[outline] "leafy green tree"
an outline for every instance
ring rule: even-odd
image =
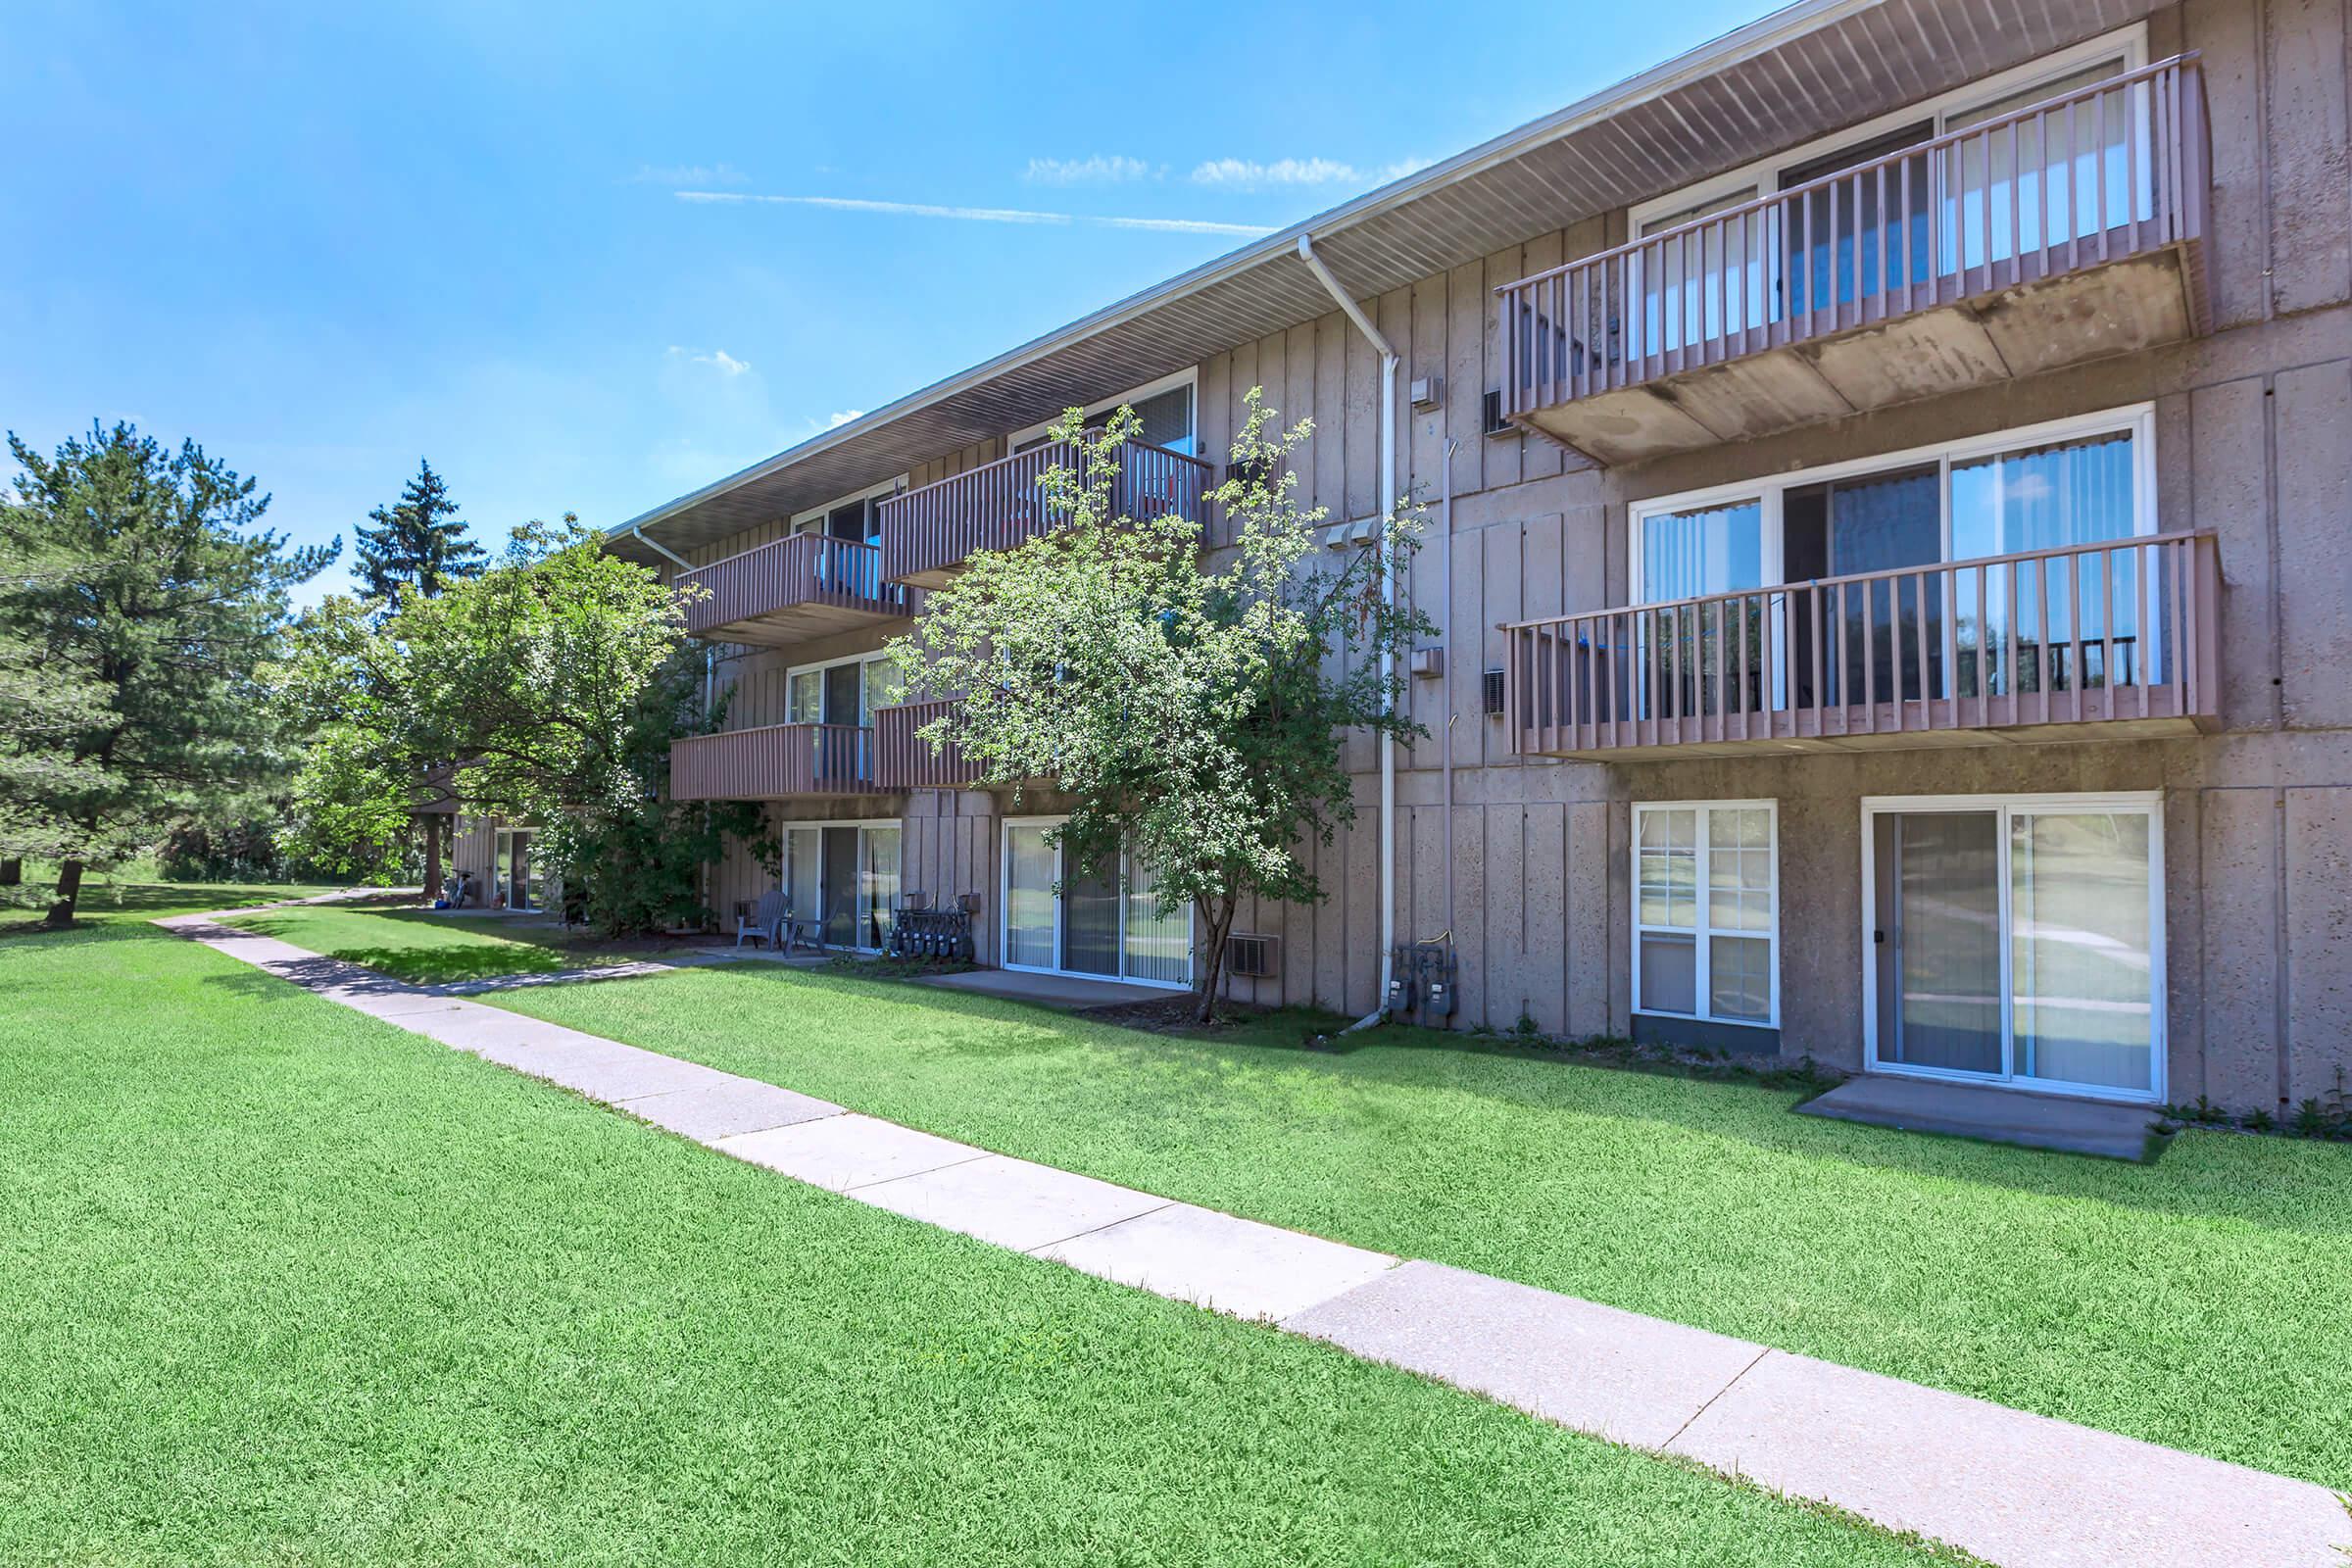
[[[1418,540],[1419,509],[1406,502],[1383,525],[1390,547],[1332,553],[1320,544],[1324,511],[1300,506],[1289,461],[1312,424],[1281,432],[1253,388],[1244,428],[1232,448],[1237,477],[1210,493],[1231,537],[1201,563],[1202,529],[1194,519],[1120,514],[1119,448],[1137,432],[1132,410],[1088,433],[1073,411],[1054,431],[1081,455],[1075,466],[1047,472],[1045,501],[1069,522],[1010,552],[981,554],[950,587],[932,593],[920,624],[890,648],[914,697],[963,697],[962,710],[922,732],[935,747],[953,738],[994,788],[1049,787],[1071,797],[1070,817],[1056,833],[1069,866],[1116,875],[1123,847],[1152,870],[1157,912],[1195,911],[1199,1018],[1213,1019],[1234,915],[1243,899],[1319,903],[1328,893],[1297,854],[1308,840],[1327,844],[1355,811],[1341,744],[1349,729],[1407,738],[1421,732],[1399,713],[1400,677],[1382,671],[1382,654],[1401,655],[1433,631],[1427,618],[1384,593]]]
[[[539,824],[539,854],[601,928],[621,935],[703,917],[698,875],[729,835],[760,838],[760,807],[711,808],[669,802],[665,790],[669,742],[699,728],[699,671],[685,653],[678,595],[647,568],[604,552],[599,537],[567,514],[558,527],[534,523],[516,531],[503,560],[432,598],[414,597],[378,624],[352,599],[331,599],[307,620],[286,689],[290,704],[318,723],[318,737],[295,788],[309,856],[346,865],[378,852],[421,802],[453,789],[471,809]],[[454,773],[419,767],[418,758],[458,760]]]
[[[387,613],[396,612],[413,599],[436,597],[452,582],[479,575],[488,564],[483,550],[472,542],[441,476],[421,459],[417,475],[408,482],[399,501],[389,508],[378,507],[368,514],[372,525],[356,529],[354,570],[367,596],[383,602]]]
[[[341,545],[296,549],[259,524],[270,501],[254,485],[187,441],[174,454],[121,422],[67,442],[46,459],[12,433],[9,446],[22,471],[0,509],[0,694],[10,738],[0,749],[0,845],[12,853],[54,855],[61,867],[49,922],[72,921],[85,865],[106,865],[156,843],[173,819],[284,771],[291,737],[262,679],[288,622],[288,592],[334,561]]]

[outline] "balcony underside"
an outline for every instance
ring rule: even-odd
[[[726,643],[771,647],[786,647],[836,634],[908,619],[906,609],[876,603],[865,609],[819,602],[803,602],[712,625],[693,627],[695,635]]]
[[[1657,762],[1698,759],[1870,751],[1932,750],[2177,738],[2214,730],[2219,724],[2211,715],[2173,712],[2174,695],[2160,688],[2147,691],[2149,712],[2138,712],[2139,688],[2123,688],[2113,695],[2119,716],[2108,717],[2109,693],[2082,692],[2081,713],[2074,712],[2074,694],[2053,694],[2053,717],[2000,725],[1981,725],[1955,710],[1954,701],[1878,705],[1735,715],[1727,722],[1711,717],[1632,721],[1527,731],[1521,755],[1586,761]],[[1973,710],[1975,701],[1963,699],[1956,706]]]
[[[1606,465],[1622,465],[1765,435],[2182,341],[2202,329],[2205,318],[2202,259],[2193,241],[2079,270],[2059,271],[1999,290],[1725,359],[1709,344],[1715,363],[1531,411],[1517,421]],[[2032,271],[2035,258],[2027,257],[2019,270]]]

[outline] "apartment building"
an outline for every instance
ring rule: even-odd
[[[1261,937],[1237,996],[1367,1012],[1383,1003],[1393,945],[1444,938],[1459,974],[1453,1025],[1618,1034],[2028,1093],[2270,1108],[2333,1092],[2352,1069],[2352,162],[2347,145],[2347,1],[1828,0],[1794,6],[1554,115],[1160,285],[612,529],[610,547],[708,589],[690,615],[733,700],[726,731],[677,747],[678,795],[769,801],[792,901],[847,946],[879,946],[907,897],[970,906],[982,962],[1178,986],[1191,976],[1190,927],[1152,916],[1149,866],[1066,878],[1048,840],[1054,801],[970,790],[971,770],[911,739],[934,710],[900,704],[876,653],[971,554],[1033,534],[1045,423],[1066,407],[1138,409],[1145,432],[1123,482],[1138,504],[1201,509],[1250,388],[1318,428],[1297,470],[1340,549],[1370,548],[1385,482],[1429,504],[1433,528],[1404,588],[1443,629],[1408,685],[1426,740],[1391,757],[1351,736],[1359,819],[1316,858],[1329,903],[1246,910],[1236,929]],[[722,868],[720,900],[751,899],[771,879],[747,856]]]

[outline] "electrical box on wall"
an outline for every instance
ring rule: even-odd
[[[1445,650],[1441,648],[1414,649],[1409,656],[1409,673],[1415,679],[1442,679],[1445,674]]]
[[[1410,406],[1417,411],[1433,410],[1439,407],[1443,400],[1443,378],[1438,376],[1426,376],[1410,379],[1408,390]]]

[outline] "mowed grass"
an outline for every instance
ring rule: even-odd
[[[530,934],[492,917],[442,914],[420,909],[379,909],[324,905],[284,908],[237,918],[227,923],[417,984],[443,984],[514,974],[550,971],[595,961],[595,956],[571,953],[558,942],[553,927]]]
[[[1794,1094],[1601,1069],[1415,1030],[1385,1030],[1341,1054],[1304,1050],[1297,1021],[1278,1019],[1204,1042],[1157,1036],[918,986],[762,966],[502,997],[500,1005],[776,1083],[994,1150],[1408,1256],[1428,1257],[2342,1489],[2352,1478],[2352,1151],[2339,1146],[2188,1132],[2152,1167],[1863,1128],[1788,1114]]]
[[[193,884],[157,881],[93,873],[83,883],[77,901],[78,921],[104,921],[118,917],[147,919],[168,915],[254,906],[334,891],[329,885],[275,883]],[[0,934],[15,935],[25,930],[25,922],[37,922],[53,897],[55,868],[27,864],[21,885],[0,891],[8,897],[0,906]]]
[[[117,921],[89,931],[0,944],[0,1562],[172,1563],[1458,1563],[1874,1565],[1929,1561],[1921,1546],[1254,1326],[1233,1322],[911,1223],[760,1171],[327,1003],[179,938]]]

